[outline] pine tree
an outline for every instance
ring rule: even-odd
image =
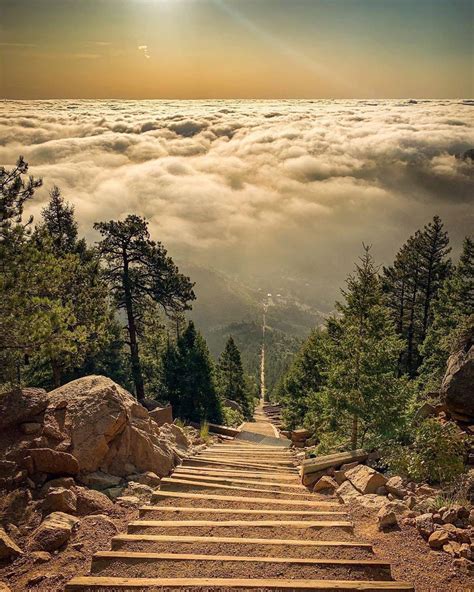
[[[470,237],[466,237],[463,244],[463,249],[459,262],[450,278],[448,278],[439,291],[432,308],[433,321],[428,330],[422,349],[424,360],[420,370],[419,384],[423,392],[438,391],[446,368],[447,359],[455,347],[458,338],[467,327],[474,326],[474,241]]]
[[[168,316],[190,309],[190,302],[195,299],[193,285],[187,277],[179,273],[178,269],[161,243],[151,241],[146,220],[134,215],[130,215],[123,221],[113,221],[94,224],[103,237],[99,244],[100,251],[106,263],[106,274],[118,308],[126,311],[132,373],[136,395],[139,401],[143,401],[145,397],[145,389],[140,359],[138,338],[143,320],[143,314],[150,302],[159,304]]]
[[[248,389],[242,364],[240,351],[236,345],[232,336],[230,336],[222,353],[219,359],[218,366],[218,377],[219,393],[221,398],[232,400],[239,404],[246,419],[251,419],[253,412],[253,405],[252,396]]]
[[[67,253],[73,252],[77,244],[78,226],[74,216],[74,207],[65,202],[58,187],[54,186],[50,192],[50,200],[48,204],[42,211],[42,215],[44,222],[44,226],[48,234],[51,238],[53,246],[58,253]]]
[[[216,386],[213,366],[205,340],[196,330],[191,320],[186,329],[179,338],[176,345],[168,344],[164,357],[164,374],[167,387],[168,397],[173,407],[174,413],[177,417],[197,422],[209,421],[218,423],[222,422],[222,412]]]
[[[328,360],[327,381],[324,393],[334,413],[349,414],[352,418],[350,441],[352,450],[363,443],[368,432],[377,437],[386,436],[394,431],[400,419],[405,397],[404,381],[396,376],[397,360],[403,344],[397,336],[387,308],[383,304],[381,285],[378,273],[367,246],[360,263],[356,267],[355,275],[348,277],[346,289],[342,291],[345,301],[336,305],[341,316],[337,337],[331,341]]]

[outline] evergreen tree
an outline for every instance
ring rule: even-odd
[[[222,422],[222,410],[216,387],[213,364],[205,341],[201,334],[197,332],[191,320],[186,329],[178,339],[176,346],[169,342],[164,355],[164,373],[169,399],[173,407],[174,413],[178,417],[197,422],[209,421],[218,423]]]
[[[246,381],[241,359],[241,355],[239,350],[236,345],[232,336],[230,336],[222,353],[219,359],[218,366],[218,377],[219,393],[221,398],[232,400],[239,404],[246,419],[251,419],[254,409],[253,400]]]
[[[54,186],[50,192],[50,200],[48,204],[42,211],[42,215],[45,229],[51,238],[53,246],[58,253],[67,253],[73,252],[77,244],[78,226],[74,216],[74,207],[65,202],[58,187]]]
[[[334,414],[349,414],[352,419],[350,442],[352,450],[363,444],[368,433],[376,437],[386,437],[395,431],[401,417],[406,395],[404,380],[396,377],[397,360],[403,343],[397,336],[387,308],[383,304],[381,285],[377,270],[370,255],[369,248],[365,248],[365,252],[356,268],[355,274],[347,279],[347,288],[343,290],[344,302],[336,305],[341,316],[336,337],[331,341],[328,356],[327,382],[323,392]]]
[[[100,251],[106,263],[106,274],[118,308],[126,311],[132,373],[136,395],[139,401],[143,401],[145,397],[145,389],[140,359],[138,337],[142,327],[143,314],[150,302],[158,303],[168,315],[190,309],[190,302],[195,299],[192,282],[188,278],[181,274],[161,243],[151,241],[146,220],[131,214],[123,221],[113,221],[94,224],[103,237],[99,244]]]
[[[423,392],[438,391],[445,372],[448,357],[456,347],[458,338],[468,328],[474,326],[474,242],[470,237],[466,237],[463,244],[463,250],[458,264],[451,277],[447,279],[439,291],[432,309],[433,319],[422,347],[422,351],[424,359],[420,371],[420,377],[419,382]]]

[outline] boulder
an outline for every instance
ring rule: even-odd
[[[474,421],[474,351],[473,338],[472,334],[465,344],[462,349],[451,355],[448,361],[446,373],[442,382],[441,393],[449,412],[457,419],[469,422]]]
[[[291,432],[291,440],[294,442],[303,442],[307,440],[311,435],[311,433],[307,430],[303,428],[302,429],[298,429]]]
[[[441,515],[441,519],[443,523],[448,524],[454,524],[454,523],[458,518],[458,513],[456,509],[457,508],[449,508],[444,511]]]
[[[173,420],[172,407],[173,406],[169,405],[167,407],[161,408],[158,407],[150,411],[149,410],[149,415],[152,420],[159,426],[163,426],[165,424],[172,424]]]
[[[48,481],[42,486],[41,491],[41,496],[45,496],[51,488],[61,488],[70,489],[75,486],[75,480],[71,477],[58,477],[60,478],[55,478]]]
[[[97,513],[103,514],[109,511],[113,508],[113,504],[107,495],[98,491],[80,487],[76,487],[74,491],[77,501],[77,514],[81,516]]]
[[[98,471],[95,472],[78,476],[81,483],[92,489],[100,491],[108,489],[117,486],[121,483],[122,479],[119,477]]]
[[[375,494],[368,494],[364,495],[359,495],[356,501],[360,505],[370,510],[378,510],[386,505],[387,501],[385,497]]]
[[[59,474],[76,475],[79,471],[79,465],[77,459],[71,454],[54,450],[49,448],[38,448],[29,450],[29,454],[32,459],[34,468],[34,472],[41,472],[49,474]]]
[[[314,473],[304,474],[302,477],[302,484],[307,487],[311,488],[319,479],[326,475],[326,471],[322,470]]]
[[[22,389],[15,389],[0,396],[0,429],[4,429],[27,422],[38,415],[45,411],[48,405],[48,394],[44,389],[38,388],[26,388]]]
[[[128,477],[128,481],[134,481],[134,482],[150,486],[155,488],[159,486],[161,480],[155,473],[151,471],[147,471],[147,472],[139,474],[132,475]]]
[[[357,490],[363,494],[375,493],[379,487],[386,485],[387,479],[382,474],[367,466],[363,465],[359,465],[346,472],[346,477]]]
[[[408,495],[408,491],[404,486],[402,478],[399,476],[394,476],[389,478],[385,485],[386,490],[396,496],[402,498]]]
[[[33,533],[30,545],[30,550],[35,550],[54,551],[66,543],[79,523],[79,519],[63,512],[54,512],[48,516]]]
[[[338,483],[334,479],[329,476],[324,476],[313,486],[313,492],[318,492],[323,491],[327,493],[333,493],[338,487]]]
[[[75,513],[77,508],[77,498],[75,493],[71,489],[61,488],[50,488],[43,502],[43,507],[46,512],[56,512]]]
[[[2,527],[0,530],[0,560],[12,559],[24,553],[9,536]]]
[[[377,515],[378,525],[379,530],[383,530],[387,528],[393,527],[398,525],[397,516],[395,512],[391,509],[390,509],[388,504],[380,509]]]
[[[449,542],[449,536],[447,532],[443,530],[436,530],[429,536],[428,541],[429,546],[434,549],[440,549]]]
[[[416,528],[425,539],[428,540],[430,536],[434,531],[433,513],[426,513],[420,515],[416,517],[415,522]]]
[[[107,377],[92,375],[71,382],[49,393],[49,404],[45,414],[45,432],[47,427],[48,439],[55,441],[58,436],[63,444],[68,443],[68,450],[78,461],[79,469],[82,474],[99,471],[122,477],[133,472],[141,472],[152,470],[161,476],[169,474],[177,461],[176,455],[157,425],[150,417],[148,412],[131,394]]]
[[[186,450],[190,447],[190,442],[186,434],[183,429],[178,426],[174,424],[166,424],[161,427],[161,434],[167,436],[172,443],[179,448],[182,448]]]
[[[335,493],[344,501],[342,502],[348,503],[360,497],[361,495],[359,491],[354,487],[350,481],[346,481],[340,485],[337,489]]]
[[[43,551],[35,551],[31,553],[31,555],[34,563],[45,563],[51,560],[52,558],[51,554],[49,552]]]

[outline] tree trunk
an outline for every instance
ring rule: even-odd
[[[51,366],[53,378],[53,384],[54,388],[57,388],[61,386],[61,370],[60,366],[56,360],[52,359],[51,362]]]
[[[354,414],[352,421],[351,445],[351,447],[352,451],[357,449],[358,433],[358,417]]]
[[[128,326],[132,376],[135,387],[136,397],[139,402],[143,402],[145,398],[144,384],[139,355],[139,351],[137,339],[137,333],[133,307],[132,297],[130,283],[128,260],[125,251],[123,255],[124,265],[124,270],[123,283]]]

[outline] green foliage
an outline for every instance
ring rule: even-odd
[[[210,443],[212,439],[209,432],[209,426],[208,422],[204,421],[200,426],[199,434],[201,439],[202,440],[206,443]]]
[[[238,410],[225,406],[222,407],[223,424],[227,426],[233,427],[237,427],[241,425],[245,418]]]
[[[456,424],[449,422],[442,424],[432,418],[424,420],[414,431],[412,445],[403,447],[399,446],[395,447],[385,455],[385,459],[389,464],[393,471],[416,481],[427,481],[433,483],[448,483],[461,474],[464,469],[463,459],[466,451],[465,440],[460,434]]]
[[[196,422],[208,421],[215,423],[222,423],[222,410],[217,391],[213,364],[205,341],[201,334],[195,330],[194,324],[190,321],[187,328],[178,339],[176,346],[169,341],[163,358],[164,370],[164,379],[168,398],[173,407],[174,413],[177,417]]]
[[[226,399],[237,402],[242,409],[244,418],[251,419],[255,407],[253,394],[246,380],[242,364],[240,352],[231,335],[226,344],[226,346],[219,359],[217,367],[217,379],[218,391],[221,399]]]

